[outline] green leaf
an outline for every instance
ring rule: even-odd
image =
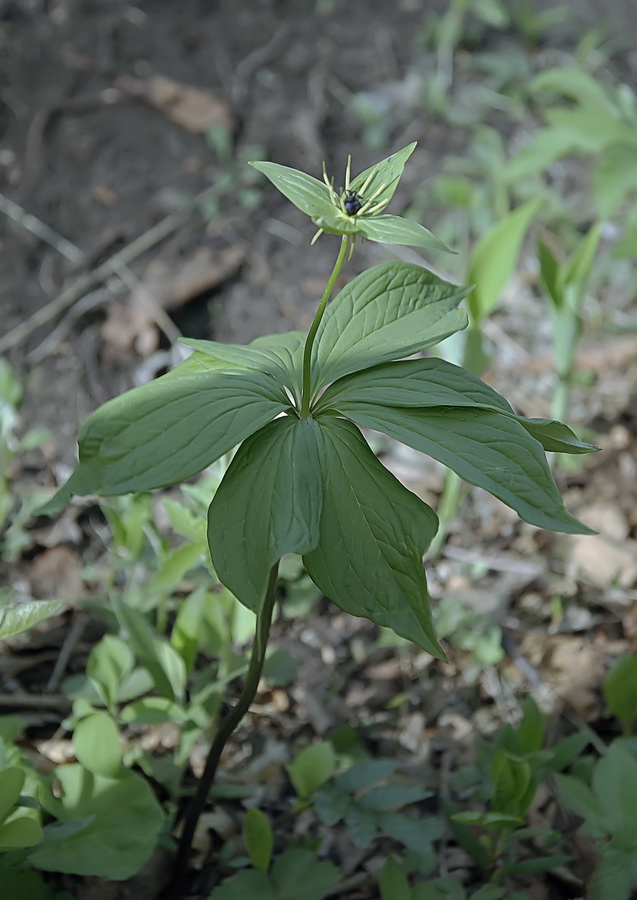
[[[252,867],[266,874],[270,866],[273,847],[273,833],[267,817],[258,809],[252,808],[246,814],[243,827],[243,838]]]
[[[203,369],[203,360],[207,360],[209,366],[214,365],[227,368],[251,369],[273,377],[277,381],[285,385],[294,393],[300,382],[302,348],[306,337],[305,333],[296,331],[280,334],[261,336],[247,345],[237,344],[226,344],[220,342],[180,338],[180,342],[199,352],[193,355],[199,359],[199,368]],[[182,366],[168,374],[177,373]]]
[[[427,819],[396,812],[382,812],[377,815],[377,820],[380,830],[386,835],[401,843],[405,847],[417,853],[421,860],[433,853],[434,867],[437,859],[433,849],[432,842],[440,839],[444,831],[444,827],[441,819],[432,817]]]
[[[365,849],[370,846],[377,832],[377,824],[376,817],[373,811],[365,809],[355,802],[350,805],[345,816],[345,823],[351,839],[355,846],[361,849]]]
[[[336,763],[336,758],[332,744],[327,741],[321,741],[306,747],[297,754],[292,762],[286,766],[289,775],[297,795],[302,799],[310,797],[333,775]]]
[[[418,223],[396,216],[386,215],[357,217],[358,231],[362,237],[381,243],[415,246],[428,250],[435,250],[450,253],[456,253],[446,244],[437,238],[426,228]]]
[[[403,870],[395,861],[392,856],[388,856],[380,875],[379,885],[381,900],[412,900],[412,894],[408,879]]]
[[[305,173],[289,167],[266,161],[253,161],[248,163],[268,178],[281,193],[285,196],[299,209],[313,219],[320,217],[331,218],[334,214],[335,208],[330,198],[330,193],[326,184]]]
[[[31,847],[35,846],[41,842],[44,834],[41,826],[34,818],[23,816],[11,820],[10,822],[0,825],[0,852],[5,852],[10,850]],[[4,872],[3,874],[3,886],[4,884]]]
[[[290,417],[283,417],[273,422],[244,442],[235,456],[210,505],[208,519],[208,537],[212,562],[218,577],[246,607],[256,610],[264,596],[271,567],[286,553],[311,551],[318,543],[323,488],[317,445],[320,428],[313,419],[300,420]]]
[[[359,800],[361,807],[372,810],[386,810],[398,808],[419,802],[432,796],[431,792],[411,785],[397,784],[388,784],[373,788],[361,796]]]
[[[167,722],[182,723],[188,720],[188,714],[180,705],[171,701],[164,697],[145,697],[128,704],[121,710],[120,719],[122,723],[149,724],[157,724]]]
[[[498,829],[502,826],[520,826],[524,821],[522,817],[516,814],[494,811],[466,811],[457,813],[452,816],[452,822],[462,825],[471,825],[487,829],[496,827]]]
[[[541,443],[545,451],[552,452],[560,452],[572,454],[582,454],[599,451],[598,447],[579,440],[572,430],[559,421],[537,418],[527,418],[520,416],[514,416],[515,420],[524,427],[529,434]]]
[[[213,372],[176,378],[171,373],[105,403],[83,424],[79,439],[79,464],[70,479],[39,513],[51,515],[64,506],[72,494],[99,494],[105,496],[158,489],[186,480],[195,475],[274,418],[289,406],[289,400],[273,379],[254,372],[221,373]]]
[[[198,567],[206,557],[206,544],[202,541],[190,541],[175,547],[171,548],[162,555],[157,571],[151,582],[150,590],[155,594],[163,592],[169,592],[181,583],[186,573]]]
[[[467,279],[474,287],[468,298],[469,311],[475,321],[480,322],[487,317],[498,301],[504,289],[515,270],[522,242],[532,220],[545,200],[540,197],[529,201],[511,212],[488,231],[478,242],[472,252]]]
[[[73,900],[72,895],[56,891],[45,883],[40,874],[30,869],[20,870],[12,866],[2,871],[2,886],[6,897],[15,900]]]
[[[562,287],[560,283],[561,266],[549,246],[539,239],[538,244],[538,259],[540,267],[540,274],[542,282],[548,297],[557,308],[561,307],[563,303],[563,296]]]
[[[604,851],[602,860],[593,873],[589,881],[587,893],[588,900],[630,900],[634,895],[632,889],[635,877],[634,854],[628,854],[611,848]]]
[[[214,889],[210,896],[209,900],[258,900],[278,900],[276,893],[267,875],[258,871],[251,870],[241,872]]]
[[[57,840],[43,843],[30,852],[28,858],[33,865],[46,871],[61,872],[77,875],[94,876],[116,881],[129,879],[139,871],[149,858],[156,844],[163,821],[163,813],[148,783],[133,772],[125,771],[116,779],[95,776],[78,763],[58,767],[55,774],[61,785],[61,797],[43,796],[42,802],[49,812],[62,822],[72,824],[73,820],[87,818],[84,827]]]
[[[358,430],[349,423],[324,417],[319,420],[321,437],[319,450],[324,488],[319,544],[315,550],[304,555],[304,562],[309,575],[323,593],[346,612],[368,618],[380,625],[386,626],[439,658],[445,658],[436,637],[431,614],[422,557],[437,530],[437,516],[424,502],[404,488],[378,461]]]
[[[181,696],[185,687],[186,675],[185,665],[179,653],[163,639],[156,636],[149,624],[140,612],[123,601],[117,594],[112,597],[113,607],[121,626],[127,634],[133,651],[151,675],[158,691],[165,697],[172,701]]]
[[[520,420],[487,410],[444,407],[420,408],[399,408],[350,400],[338,403],[338,410],[362,426],[377,430],[436,459],[453,470],[466,481],[488,491],[516,511],[522,519],[538,527],[571,533],[594,533],[566,511],[548,466],[541,444],[530,435]]]
[[[340,408],[340,401],[352,399],[395,407],[433,407],[437,406],[478,407],[503,413],[515,419],[548,450],[553,452],[586,453],[596,450],[592,445],[582,442],[566,425],[553,420],[537,418],[528,419],[514,414],[512,408],[504,398],[478,378],[462,368],[436,357],[385,363],[345,377],[333,383],[321,397],[316,411],[324,411],[333,406]]]
[[[0,640],[4,640],[29,630],[47,619],[59,613],[66,605],[64,600],[43,600],[12,605],[8,607],[0,608]]]
[[[561,740],[551,749],[551,758],[545,768],[552,773],[559,772],[571,764],[581,753],[584,748],[589,742],[589,735],[585,732],[577,732]]]
[[[528,763],[513,759],[500,749],[495,755],[491,769],[492,790],[491,807],[493,812],[522,817],[535,792],[536,785],[532,781],[530,767]]]
[[[313,350],[313,363],[315,375],[314,391],[343,376],[394,359],[410,355],[438,342],[466,326],[466,314],[456,308],[469,289],[447,283],[421,267],[403,262],[388,262],[373,267],[360,274],[339,293],[328,307],[319,327]]]
[[[634,195],[637,190],[637,128],[632,141],[624,140],[619,140],[605,147],[604,152],[599,156],[593,175],[593,192],[598,212],[601,217],[608,218],[618,211],[628,198]]]
[[[23,770],[16,766],[12,766],[0,771],[0,822],[3,822],[13,810],[16,805],[25,781],[25,774]]]
[[[364,192],[364,199],[369,199],[375,194],[374,203],[391,200],[402,176],[405,164],[416,148],[417,143],[413,142],[365,170],[354,178],[350,184],[350,189],[356,192]]]
[[[575,777],[563,775],[555,775],[554,779],[558,794],[562,803],[577,815],[586,820],[588,833],[597,837],[603,837],[606,833],[602,806],[599,800],[583,782]]]
[[[325,825],[332,827],[344,818],[352,802],[351,794],[337,783],[328,783],[323,786],[317,791],[314,803],[314,808],[318,816]]]
[[[555,67],[544,71],[531,80],[529,88],[534,94],[543,91],[552,91],[563,95],[581,104],[602,110],[612,111],[613,107],[605,90],[601,83],[586,71],[580,68]]]
[[[386,362],[341,378],[327,388],[320,400],[320,409],[326,409],[333,405],[338,408],[342,400],[352,400],[399,407],[477,406],[512,414],[513,410],[504,398],[478,378],[460,367],[441,359],[431,358]]]
[[[562,294],[570,301],[570,309],[575,312],[580,309],[601,237],[602,222],[598,222],[590,228],[586,235],[579,243],[568,263],[560,271],[559,277]]]
[[[386,779],[393,774],[397,767],[397,762],[390,760],[382,760],[369,759],[355,764],[336,778],[338,786],[351,793],[357,793],[373,786]]]
[[[119,637],[112,635],[105,635],[92,650],[89,656],[86,667],[86,674],[95,687],[106,706],[110,708],[117,702],[121,685],[124,680],[133,670],[135,662],[135,657],[129,645]]]
[[[323,900],[331,891],[339,879],[340,873],[332,864],[325,862],[317,862],[315,855],[312,851],[300,849],[293,849],[285,852],[276,860],[272,868],[271,878],[275,889],[276,900]],[[253,895],[252,900],[261,899],[261,895]]]
[[[593,773],[592,786],[603,812],[605,824],[610,834],[626,843],[626,845],[637,851],[637,760],[620,742],[613,742],[607,753],[597,764]]]
[[[516,730],[516,735],[521,754],[525,754],[540,750],[543,744],[546,726],[546,718],[540,711],[533,698],[529,696],[524,703],[524,710],[522,719]]]
[[[122,750],[120,740],[119,730],[113,719],[105,712],[98,712],[82,719],[76,726],[73,736],[73,747],[78,761],[91,773],[109,778],[115,778],[119,775],[122,765]]]
[[[630,731],[632,725],[637,719],[637,654],[624,654],[615,661],[606,676],[603,685],[605,702],[610,712],[618,718],[624,727],[626,734]]]

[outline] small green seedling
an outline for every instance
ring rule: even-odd
[[[452,813],[451,822],[458,840],[473,857],[491,881],[501,883],[511,876],[541,873],[564,863],[567,857],[550,853],[557,836],[548,829],[534,829],[526,826],[526,815],[534,798],[540,781],[568,766],[581,752],[588,740],[587,736],[579,733],[566,738],[550,749],[543,749],[547,718],[542,715],[533,701],[528,699],[522,719],[517,727],[506,725],[498,733],[494,741],[484,744],[481,749],[482,767],[488,776],[483,786],[478,770],[476,784],[486,801],[486,809]],[[525,858],[520,844],[531,838],[537,840],[534,856]],[[546,852],[537,852],[538,842]]]
[[[381,834],[390,837],[417,856],[421,864],[428,866],[433,857],[432,842],[441,836],[442,830],[440,820],[433,818],[423,819],[400,810],[404,807],[419,803],[432,796],[430,792],[415,785],[398,782],[393,776],[398,765],[390,760],[365,760],[354,765],[318,789],[314,801],[315,812],[324,824],[331,828],[342,821],[353,843],[362,850],[370,847],[375,838]]]
[[[87,420],[80,433],[79,466],[43,512],[56,513],[76,494],[108,496],[157,490],[193,477],[233,448],[238,448],[209,506],[207,535],[213,567],[220,581],[256,615],[256,632],[244,690],[238,703],[220,723],[202,778],[185,820],[175,878],[182,879],[196,822],[204,806],[226,741],[250,706],[262,673],[275,601],[279,560],[287,553],[301,553],[307,573],[322,592],[345,611],[387,626],[437,657],[445,658],[433,626],[422,557],[439,526],[435,511],[407,489],[377,460],[360,429],[375,429],[441,461],[468,482],[490,491],[535,526],[571,533],[591,533],[565,509],[546,461],[545,450],[584,454],[592,450],[560,422],[517,416],[504,398],[467,371],[438,358],[410,358],[467,326],[467,316],[457,306],[470,290],[447,282],[418,265],[397,261],[383,262],[358,275],[327,305],[357,239],[438,249],[448,249],[421,225],[386,213],[414,143],[352,178],[348,161],[344,186],[269,162],[254,163],[316,226],[315,240],[323,234],[338,235],[341,246],[309,332],[293,332],[258,339],[246,347],[189,339],[193,355],[168,374],[106,403]],[[169,678],[161,692],[168,698],[176,690]],[[128,617],[120,605],[118,617]]]
[[[601,859],[588,884],[588,896],[597,900],[630,900],[637,882],[637,760],[623,740],[619,739],[611,745],[606,755],[598,761],[593,772],[591,788],[573,776],[556,775],[557,792],[561,800],[571,811],[585,821],[579,831],[594,839],[596,850]]]
[[[622,726],[624,736],[628,737],[632,735],[637,716],[637,654],[625,654],[616,660],[605,677],[603,687],[606,704],[611,713],[618,718]]]
[[[404,867],[400,865],[390,855],[382,869],[379,880],[380,900],[531,900],[526,892],[518,891],[508,892],[506,888],[498,885],[484,885],[469,894],[456,877],[445,877],[419,882],[411,885]]]
[[[241,872],[214,890],[210,896],[210,900],[246,900],[252,898],[263,900],[322,900],[330,894],[340,877],[338,869],[330,863],[317,860],[315,852],[305,849],[291,849],[286,851],[272,863],[274,839],[270,824],[265,815],[256,809],[251,809],[244,819],[243,838],[252,868]]]
[[[567,414],[575,359],[581,336],[582,328],[581,308],[587,288],[592,266],[601,236],[601,224],[597,223],[590,229],[568,261],[561,264],[546,243],[540,241],[538,246],[541,280],[545,293],[551,318],[554,359],[554,366],[558,381],[552,404],[552,413],[557,416],[563,416]]]

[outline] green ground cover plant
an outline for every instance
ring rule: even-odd
[[[457,307],[472,288],[452,284],[417,265],[390,260],[358,274],[329,302],[358,239],[441,250],[448,249],[422,225],[386,213],[414,143],[353,178],[348,164],[343,186],[270,162],[252,163],[316,225],[315,240],[324,233],[339,236],[338,254],[310,330],[260,338],[245,346],[187,339],[195,353],[168,374],[104,404],[83,426],[79,438],[79,463],[72,476],[41,512],[55,515],[75,495],[142,494],[188,480],[237,448],[207,510],[207,541],[216,578],[256,617],[255,635],[241,698],[219,723],[201,780],[184,816],[171,896],[182,888],[196,823],[205,805],[225,745],[252,702],[265,662],[281,557],[299,553],[316,588],[345,611],[390,628],[438,658],[445,658],[433,625],[422,558],[438,529],[437,514],[384,468],[370,448],[360,428],[371,428],[441,461],[467,482],[488,490],[535,526],[571,533],[591,532],[565,509],[546,460],[545,452],[588,453],[593,449],[559,421],[518,417],[505,399],[465,369],[421,353],[467,326],[467,315]],[[112,609],[159,694],[168,704],[181,703],[193,647],[186,641],[173,641],[150,632],[138,610],[119,599]],[[115,724],[107,713],[90,712],[83,730],[115,750]],[[121,757],[113,751],[92,778],[121,777]],[[91,670],[106,703],[111,701],[106,664],[96,660]],[[110,642],[107,657],[127,668],[123,647]]]

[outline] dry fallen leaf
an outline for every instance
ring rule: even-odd
[[[582,521],[600,533],[596,535],[572,535],[569,545],[571,550],[571,562],[587,579],[595,584],[606,586],[616,583],[621,587],[628,588],[637,581],[637,542],[628,538],[629,526],[623,513],[616,503],[606,502],[593,505],[585,509],[580,516]]]
[[[47,550],[35,557],[28,575],[33,597],[37,599],[51,599],[58,598],[69,601],[79,596],[82,586],[82,580],[81,576],[82,564],[80,556],[70,548],[64,545],[59,545]]]
[[[168,119],[183,129],[196,134],[204,133],[214,126],[218,126],[229,132],[234,130],[233,118],[226,103],[220,99],[211,91],[190,86],[159,74],[154,74],[142,80],[126,75],[118,77],[115,86],[120,90],[140,98],[163,113]]]
[[[214,250],[207,246],[198,247],[192,255],[182,261],[153,260],[148,266],[137,288],[124,303],[112,302],[109,307],[108,317],[102,326],[101,337],[117,355],[125,355],[133,346],[142,357],[150,356],[157,348],[159,339],[155,310],[172,310],[180,307],[196,297],[220,285],[237,271],[245,255],[245,245],[238,244],[219,250]]]

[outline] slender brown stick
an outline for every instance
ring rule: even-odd
[[[248,711],[256,693],[264,664],[276,594],[278,562],[270,571],[266,593],[263,603],[257,613],[256,631],[248,670],[244,687],[238,702],[222,720],[212,743],[201,779],[187,809],[172,878],[162,896],[166,900],[175,900],[183,896],[191,847],[197,824],[206,804],[222,754],[228,740]]]

